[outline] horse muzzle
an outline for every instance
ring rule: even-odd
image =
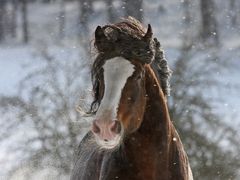
[[[121,128],[122,130],[121,123],[118,121],[117,120],[109,121],[97,120],[99,119],[95,120],[94,120],[92,124],[92,131],[95,136],[97,144],[102,148],[107,149],[112,149],[116,147],[120,144],[121,138]]]

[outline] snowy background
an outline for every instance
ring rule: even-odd
[[[14,9],[11,3],[16,1],[5,1],[5,17],[15,10],[16,16],[16,34],[13,38],[5,26],[5,36],[0,42],[0,78],[1,114],[0,123],[1,127],[0,140],[0,179],[22,180],[29,179],[67,179],[70,171],[71,157],[74,147],[78,143],[88,127],[87,119],[80,120],[80,116],[76,109],[79,104],[87,109],[91,96],[91,88],[89,68],[94,56],[91,50],[91,40],[96,26],[109,23],[107,1],[93,1],[91,12],[88,16],[86,22],[79,22],[80,6],[89,6],[88,1],[42,1],[34,0],[27,3],[28,33],[28,41],[24,42],[22,27],[22,16],[21,1],[19,1],[18,8]],[[239,154],[234,147],[240,147],[238,140],[240,125],[240,100],[239,96],[240,82],[240,4],[239,0],[225,1],[215,1],[214,12],[218,32],[213,32],[213,39],[208,40],[200,37],[202,25],[200,1],[168,0],[149,0],[143,1],[142,8],[138,10],[143,13],[143,21],[146,26],[149,22],[152,26],[154,35],[160,40],[171,68],[176,69],[176,62],[180,59],[185,57],[183,51],[185,42],[190,42],[191,49],[185,60],[190,62],[185,71],[185,80],[194,81],[203,76],[191,77],[191,72],[202,68],[204,75],[213,80],[213,85],[211,81],[198,85],[204,88],[193,90],[194,94],[198,91],[211,106],[211,112],[221,117],[219,121],[233,129],[234,133],[225,140],[224,136],[225,130],[219,133],[220,147],[234,154]],[[56,144],[50,141],[44,144],[45,140],[36,140],[42,132],[37,130],[40,126],[44,129],[45,125],[50,128],[41,134],[52,136],[54,130],[59,138]],[[124,11],[129,4],[114,0],[111,5],[115,10],[115,19],[124,16]],[[220,171],[216,179],[228,179],[240,179],[239,169],[234,169],[236,174],[222,177]],[[204,129],[205,125],[201,124],[200,131],[204,134],[209,134],[209,138],[215,138],[215,129]],[[182,101],[170,98],[170,105],[177,108]],[[211,179],[211,175],[196,174],[196,179],[207,179]],[[50,120],[46,124],[36,125],[37,120]],[[213,60],[215,64],[213,70],[207,71]],[[172,92],[176,94],[177,86],[172,85]],[[216,33],[218,37],[218,43],[213,43]],[[186,23],[187,13],[192,20]],[[68,157],[60,153],[65,151],[69,153]],[[74,130],[65,130],[66,127],[74,127]],[[59,151],[59,157],[53,153]],[[4,17],[0,9],[0,17]],[[56,146],[64,146],[59,150]],[[187,113],[189,107],[184,107]],[[236,18],[235,24],[231,21]],[[87,25],[87,31],[83,28]],[[232,2],[236,3],[233,8]],[[62,107],[58,109],[60,103]],[[235,157],[237,162],[239,157]],[[60,117],[59,121],[55,120]],[[48,123],[53,122],[57,124]]]

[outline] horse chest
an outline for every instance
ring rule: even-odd
[[[86,168],[85,175],[85,179],[92,180],[115,180],[113,179],[120,180],[157,180],[156,176],[157,176],[156,158],[152,152],[154,152],[148,148],[153,148],[150,146],[144,149],[147,144],[138,144],[134,142],[135,145],[131,144],[125,144],[125,149],[121,149],[117,151],[110,154],[109,153],[98,155],[97,154],[98,158],[94,157],[93,159],[89,160],[88,168]]]
[[[155,180],[155,173],[153,173],[153,170],[154,168],[151,163],[144,158],[142,158],[142,160],[137,163],[133,161],[129,160],[128,163],[124,162],[122,162],[108,163],[112,165],[108,167],[105,168],[111,169],[109,171],[107,170],[102,169],[102,176],[99,177],[99,180],[111,180],[115,179],[124,180],[147,180],[145,179],[151,180]],[[107,171],[109,172],[107,173],[106,173]]]

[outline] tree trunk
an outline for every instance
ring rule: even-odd
[[[11,21],[10,25],[11,23],[10,32],[12,37],[14,38],[16,37],[17,21],[17,12],[18,4],[17,0],[12,0],[12,12],[11,17]]]
[[[230,0],[230,11],[229,11],[231,19],[231,24],[232,26],[236,26],[237,24],[237,14],[238,12],[237,11],[236,0]]]
[[[5,10],[6,0],[0,0],[0,42],[4,40],[4,25],[5,27],[4,20],[6,12]]]
[[[184,15],[185,19],[184,17],[184,23],[188,26],[189,26],[192,20],[193,19],[190,11],[191,5],[191,0],[184,0],[183,5],[184,11]]]
[[[42,0],[43,3],[50,3],[51,0]]]
[[[79,32],[80,38],[88,36],[88,31],[89,33],[88,26],[89,16],[92,12],[92,0],[79,0]]]
[[[193,4],[194,3],[190,0],[184,0],[183,4],[182,2],[184,14],[183,22],[184,26],[184,30],[182,36],[182,47],[181,47],[183,51],[188,50],[190,50],[195,41],[196,35],[195,33],[194,35],[195,29],[194,31],[193,23],[194,15],[192,10]]]
[[[137,19],[142,22],[143,20],[143,0],[122,0],[124,9],[125,9],[125,16],[131,16]]]
[[[217,45],[219,42],[219,38],[217,26],[217,21],[215,15],[215,5],[213,0],[201,0],[201,7],[202,25],[201,38],[205,41],[212,40],[215,45]]]
[[[28,43],[29,39],[28,26],[28,16],[27,11],[28,13],[27,8],[27,1],[29,0],[21,0],[22,6],[21,5],[22,10],[21,8],[22,12],[22,25],[23,37],[23,41],[24,43]]]
[[[116,21],[116,17],[113,5],[113,0],[106,0],[107,8],[108,19],[110,23],[114,23]]]
[[[61,0],[60,5],[59,20],[59,36],[61,39],[64,38],[65,34],[65,13],[66,15],[65,10],[65,0]]]

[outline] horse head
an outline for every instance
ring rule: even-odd
[[[95,119],[92,124],[92,132],[94,133],[96,141],[101,147],[108,149],[112,149],[119,146],[122,140],[126,135],[135,131],[140,127],[144,114],[146,102],[145,75],[145,68],[154,58],[155,52],[152,37],[152,29],[150,25],[145,33],[141,28],[136,31],[136,27],[129,26],[126,22],[115,24],[115,25],[102,27],[98,26],[95,32],[95,45],[99,51],[99,55],[95,60],[92,71],[94,81],[95,103],[98,102],[99,106],[96,112]]]

